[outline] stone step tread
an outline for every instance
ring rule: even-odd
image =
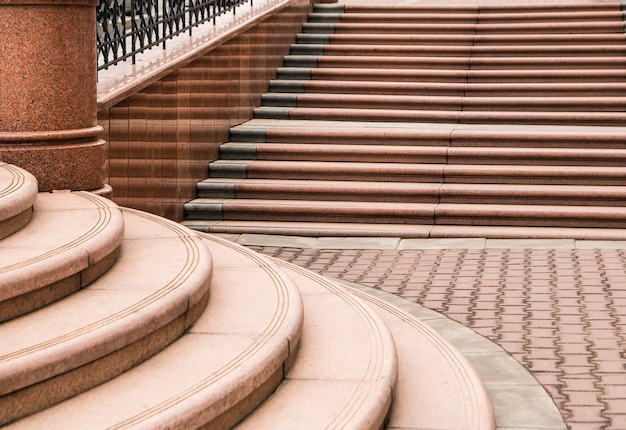
[[[586,148],[591,151],[597,148],[614,149],[623,149],[626,144],[626,128],[619,126],[610,127],[530,125],[441,123],[423,122],[398,124],[372,123],[353,121],[320,121],[304,120],[298,121],[253,119],[242,125],[230,128],[231,141],[262,143],[296,143],[325,144],[329,142],[365,145],[378,145],[382,144],[407,146],[418,145],[430,145],[456,147],[509,148],[520,150],[527,148],[563,148]]]
[[[289,79],[278,79],[270,81],[270,93],[306,93],[361,94],[415,96],[495,97],[620,97],[626,96],[626,82],[550,83],[484,83],[399,81],[401,82],[367,80],[363,77],[359,80],[340,80],[318,79],[303,80]]]
[[[180,335],[192,324],[207,303],[212,270],[210,253],[197,234],[173,222],[151,215],[123,208],[125,231],[119,258],[111,269],[88,286],[39,310],[5,322],[0,325],[0,399],[0,422],[5,423],[49,406],[86,390],[132,367],[166,346]],[[57,208],[64,206],[68,215],[67,205],[57,201]],[[106,214],[106,205],[99,210]]]
[[[587,45],[583,44],[569,45],[556,44],[526,45],[519,43],[512,45],[450,45],[440,44],[435,41],[428,45],[414,45],[382,44],[373,42],[368,44],[342,44],[338,43],[324,44],[292,44],[290,48],[290,55],[324,55],[337,56],[341,55],[350,56],[396,56],[409,57],[413,56],[432,57],[537,57],[589,57],[622,56],[626,55],[626,45],[623,40],[621,44],[593,44]]]
[[[33,208],[31,221],[23,228],[0,242],[0,322],[31,311],[83,288],[107,270],[117,258],[124,234],[124,220],[120,209],[112,201],[84,192],[39,193]]]
[[[215,237],[204,236],[202,240],[212,254],[214,272],[209,303],[196,322],[174,343],[139,366],[89,391],[39,413],[16,422],[5,428],[20,429],[51,427],[68,429],[129,428],[196,428],[204,426],[228,429],[264,400],[282,380],[285,372],[289,369],[299,345],[302,327],[303,309],[300,293],[290,279],[268,259],[242,247]]]
[[[593,21],[591,22],[618,20],[623,20],[622,11],[615,6],[607,10],[585,10],[581,11],[574,8],[555,11],[515,11],[503,12],[483,10],[475,12],[459,12],[454,14],[431,10],[415,10],[392,11],[381,8],[377,13],[353,10],[349,10],[342,12],[327,12],[315,11],[309,14],[307,22],[420,22],[443,23],[447,22],[476,24],[497,23],[554,22],[576,22]]]
[[[386,163],[395,162],[437,163],[458,164],[465,162],[473,164],[511,164],[513,159],[518,164],[528,160],[532,163],[550,164],[603,165],[616,164],[623,165],[622,159],[626,158],[626,148],[614,148],[508,147],[453,146],[432,144],[424,146],[394,145],[383,142],[379,145],[360,145],[342,142],[338,138],[336,143],[300,143],[295,140],[290,143],[282,143],[228,142],[220,146],[221,160],[267,160],[322,161],[330,159],[334,161],[379,161],[383,156]]]
[[[367,306],[339,286],[313,273],[275,261],[293,279],[301,293],[305,310],[304,324],[300,350],[292,368],[287,374],[285,380],[271,397],[239,425],[237,429],[302,428],[342,428],[375,429],[381,428],[393,400],[398,370],[395,343],[385,323]]]
[[[563,69],[537,69],[479,70],[423,68],[418,65],[414,68],[408,69],[394,69],[382,64],[364,66],[354,69],[347,67],[335,67],[311,68],[316,66],[311,64],[304,67],[282,67],[277,70],[277,75],[280,79],[303,80],[318,79],[322,80],[375,81],[410,82],[438,82],[478,84],[483,83],[586,83],[590,82],[617,83],[626,82],[626,71],[618,69],[569,68]]]
[[[384,51],[379,55],[329,55],[305,54],[284,56],[284,67],[353,68],[351,69],[370,68],[419,69],[469,70],[475,71],[488,70],[516,70],[545,70],[549,72],[560,69],[580,69],[591,70],[622,69],[626,64],[626,56],[609,56],[605,55],[583,56],[562,55],[540,56],[527,55],[523,56],[455,56],[443,55],[439,56],[417,55],[412,56],[402,55],[385,55]]]
[[[626,240],[626,229],[570,227],[502,226],[485,226],[475,225],[469,228],[465,225],[439,225],[350,223],[346,222],[337,223],[329,222],[305,222],[291,221],[281,222],[261,220],[250,221],[240,220],[184,220],[183,224],[196,230],[235,237],[245,234],[256,234],[290,236],[330,237],[405,238],[495,238],[518,239],[553,239],[592,240]]]
[[[330,223],[335,222],[381,224],[454,225],[538,226],[549,227],[626,228],[624,218],[626,211],[625,207],[607,206],[545,205],[523,202],[516,204],[490,203],[416,203],[394,202],[343,201],[249,199],[217,199],[199,198],[185,204],[186,218],[190,220],[240,220],[244,221],[261,220],[283,222],[293,221]]]
[[[338,174],[342,172],[348,174],[395,175],[414,175],[418,174],[438,176],[445,177],[463,175],[481,175],[531,177],[557,177],[562,176],[584,179],[603,178],[623,178],[626,174],[626,166],[559,166],[513,165],[490,165],[486,164],[466,165],[452,165],[417,163],[387,163],[365,162],[313,161],[235,160],[218,160],[209,165],[210,171],[217,173],[221,170],[235,169],[246,174],[248,178],[264,179],[255,175],[267,172],[297,175],[300,174],[317,173]]]
[[[434,330],[415,317],[388,303],[357,290],[349,289],[350,292],[360,298],[373,308],[385,322],[392,333],[398,352],[398,382],[394,395],[395,399],[386,428],[408,429],[419,423],[419,428],[496,429],[493,406],[483,380],[476,370],[463,354]],[[425,386],[430,388],[424,391]]]
[[[491,34],[505,35],[514,32],[525,34],[535,34],[539,33],[554,34],[576,33],[580,34],[609,33],[623,33],[624,27],[623,21],[618,19],[603,21],[575,22],[534,22],[512,23],[441,23],[369,22],[308,22],[303,24],[302,33],[334,34],[361,33],[365,32],[374,33],[413,34],[419,33],[424,34],[476,34],[480,35]]]
[[[626,112],[604,111],[585,112],[581,111],[552,111],[548,110],[540,111],[527,110],[521,111],[510,110],[504,111],[476,110],[445,110],[441,109],[433,110],[366,108],[300,107],[263,106],[253,109],[255,119],[298,120],[311,120],[377,122],[393,122],[397,123],[416,122],[466,123],[485,124],[496,124],[553,125],[620,126],[626,123]]]
[[[221,199],[197,198],[186,204],[186,207],[199,209],[204,205],[212,206],[220,205],[225,213],[249,211],[284,213],[319,213],[327,215],[338,214],[364,214],[372,216],[377,214],[401,217],[410,215],[421,216],[442,216],[449,213],[464,212],[468,217],[493,214],[510,217],[528,217],[542,214],[546,216],[577,217],[584,217],[616,218],[623,217],[626,212],[623,208],[617,207],[573,206],[522,204],[509,205],[497,204],[414,203],[400,202],[383,203],[379,202],[349,201],[326,201],[262,199]]]
[[[392,45],[469,45],[482,48],[494,45],[506,46],[517,45],[535,46],[552,45],[566,46],[571,45],[622,45],[626,40],[626,35],[617,33],[563,34],[554,33],[542,34],[493,34],[489,35],[455,34],[450,35],[442,34],[371,34],[367,33],[357,34],[353,33],[345,34],[328,34],[298,33],[296,41],[301,44],[311,43],[322,44],[353,44],[366,45],[373,44]]]
[[[335,108],[373,109],[416,110],[443,110],[458,111],[462,110],[491,111],[540,111],[544,110],[574,112],[626,112],[626,97],[604,96],[572,96],[568,97],[506,96],[481,97],[475,96],[448,96],[381,94],[363,94],[313,93],[305,93],[266,93],[262,95],[262,106],[316,108],[322,107]]]
[[[32,212],[32,207],[37,199],[38,187],[36,178],[28,172],[16,166],[2,162],[0,162],[0,239],[10,235],[18,231],[30,221]]]
[[[414,12],[432,12],[456,14],[461,13],[497,13],[564,12],[573,11],[620,10],[620,4],[612,2],[582,2],[561,4],[547,2],[549,3],[509,3],[463,4],[444,5],[422,4],[344,4],[340,3],[330,4],[315,4],[312,9],[317,12],[336,12],[349,13],[353,12],[377,14],[381,11],[409,13]]]
[[[471,184],[453,183],[449,184],[431,183],[334,181],[326,180],[300,180],[258,179],[234,180],[217,178],[204,180],[198,184],[198,197],[211,199],[218,198],[233,198],[258,199],[257,195],[268,196],[275,200],[279,199],[312,200],[338,200],[349,201],[353,200],[400,201],[418,202],[414,199],[426,199],[432,202],[442,202],[455,203],[449,199],[460,198],[474,198],[497,201],[505,198],[539,202],[543,199],[560,199],[569,200],[570,204],[583,205],[603,205],[612,200],[619,205],[626,205],[626,186],[559,185],[487,184]]]

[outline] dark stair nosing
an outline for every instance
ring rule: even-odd
[[[229,132],[230,140],[235,142],[240,141],[247,142],[262,143],[267,142],[266,132],[266,128],[253,128],[235,127],[231,127]]]
[[[229,178],[238,179],[244,179],[248,176],[247,169],[247,163],[223,162],[219,163],[209,163],[209,177]]]
[[[257,145],[253,143],[246,143],[230,144],[226,143],[219,146],[220,159],[243,160],[257,160]]]

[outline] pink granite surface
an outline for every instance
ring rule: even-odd
[[[91,1],[19,1],[0,4],[0,33],[4,36],[0,49],[0,74],[3,78],[3,84],[0,88],[3,115],[0,116],[0,159],[30,170],[38,179],[40,192],[56,189],[91,190],[103,187],[103,142],[99,140],[96,113],[95,34],[95,2]]]

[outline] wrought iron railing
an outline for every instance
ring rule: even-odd
[[[131,58],[134,64],[136,55],[156,45],[162,44],[164,49],[167,40],[186,31],[191,35],[193,27],[212,20],[214,25],[217,17],[232,10],[235,14],[236,7],[251,0],[101,0],[96,12],[97,18],[97,42],[98,70],[104,69],[121,61]]]

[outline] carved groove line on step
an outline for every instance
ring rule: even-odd
[[[97,333],[92,333],[118,322],[123,322],[126,318],[131,317],[176,291],[192,275],[199,265],[201,254],[198,241],[171,222],[161,222],[160,218],[124,208],[122,212],[129,212],[161,224],[175,232],[186,250],[186,260],[183,267],[164,286],[140,301],[107,317],[73,331],[38,344],[0,357],[0,363],[23,356],[44,350],[91,333],[94,340],[100,339]],[[67,357],[63,357],[66,362]],[[129,341],[126,337],[125,342]]]
[[[91,201],[95,207],[93,210],[97,212],[98,217],[88,231],[87,231],[79,237],[72,240],[49,251],[11,265],[0,268],[0,275],[13,271],[26,268],[34,264],[51,258],[55,256],[62,255],[68,253],[84,253],[87,251],[80,247],[88,242],[110,226],[119,212],[118,208],[110,206],[97,197],[85,192],[81,192],[73,194],[79,197]],[[11,289],[3,288],[0,292],[0,297],[11,293],[11,297],[22,292],[15,289]],[[87,267],[82,267],[76,274]],[[91,259],[90,254],[86,258]]]
[[[147,421],[165,411],[171,411],[174,406],[179,405],[184,409],[190,409],[190,399],[211,387],[218,381],[227,379],[236,370],[241,370],[249,358],[264,351],[268,343],[284,328],[284,324],[294,304],[290,299],[289,287],[284,281],[275,268],[268,264],[266,260],[249,250],[216,237],[202,234],[203,238],[229,248],[258,265],[273,281],[278,300],[272,319],[249,346],[242,351],[225,365],[194,385],[182,392],[145,410],[141,413],[119,423],[107,430],[116,430],[132,428],[142,421]],[[234,391],[228,394],[235,394],[242,400],[248,393],[243,391],[239,385],[237,380],[230,381],[231,387],[235,387]],[[232,396],[224,395],[220,401],[232,403]],[[177,415],[183,415],[184,411]]]
[[[445,342],[429,328],[424,325],[419,323],[415,318],[399,309],[379,299],[349,287],[345,287],[347,291],[363,300],[367,301],[400,319],[429,340],[438,349],[454,371],[455,376],[459,386],[463,391],[462,397],[465,401],[466,428],[471,429],[479,429],[489,425],[482,420],[482,416],[476,413],[478,403],[476,399],[484,398],[485,393],[481,388],[478,381],[471,375],[466,372],[465,370],[469,363],[463,363],[461,358],[451,349],[449,345]]]
[[[11,174],[11,181],[7,183],[6,187],[0,190],[0,198],[9,195],[19,189],[26,181],[26,177],[21,169],[19,169],[14,166],[4,163],[0,163],[0,167]]]
[[[385,371],[389,365],[385,351],[393,347],[394,343],[389,334],[382,331],[381,326],[376,324],[372,312],[361,303],[336,284],[318,275],[299,267],[278,259],[271,259],[278,265],[289,269],[321,285],[330,293],[334,295],[350,306],[366,328],[370,342],[370,354],[368,368],[351,397],[346,403],[341,414],[337,414],[332,421],[326,428],[344,429],[347,424],[355,422],[357,415],[365,410],[364,406],[368,398],[368,393],[385,378]],[[396,381],[387,381],[389,390],[393,390],[392,384]],[[381,396],[376,396],[379,403]]]

